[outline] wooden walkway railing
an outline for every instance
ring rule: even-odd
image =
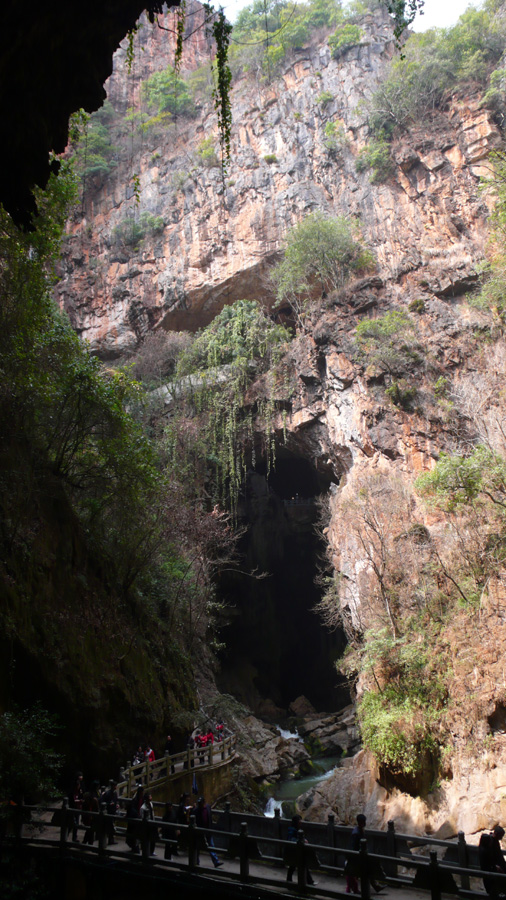
[[[232,734],[202,749],[189,749],[177,754],[167,755],[157,760],[151,761],[147,760],[133,766],[129,761],[126,767],[120,771],[120,780],[117,786],[117,790],[119,798],[131,797],[136,785],[140,782],[145,786],[154,787],[186,771],[199,771],[206,767],[212,767],[232,760],[236,751],[236,735]]]
[[[138,870],[169,878],[185,870],[193,876],[210,875],[209,836],[213,836],[214,848],[224,865],[214,876],[242,885],[281,887],[286,881],[285,866],[295,866],[296,878],[294,886],[301,893],[337,897],[343,894],[346,867],[360,877],[360,899],[370,900],[370,878],[378,879],[405,892],[415,889],[430,891],[431,900],[441,900],[442,894],[454,894],[466,898],[485,897],[477,856],[478,847],[467,844],[461,832],[456,842],[396,833],[393,821],[386,832],[371,831],[361,843],[359,853],[348,850],[351,828],[335,825],[331,815],[327,823],[305,823],[296,843],[285,839],[290,821],[277,816],[273,820],[231,812],[230,807],[214,812],[213,828],[204,830],[197,828],[193,816],[188,825],[170,824],[171,836],[162,837],[167,824],[159,818],[145,822],[133,820],[139,851],[137,855],[125,845],[126,818],[109,816],[103,812],[91,813],[97,846],[70,842],[75,813],[64,804],[56,823],[53,808],[20,807],[15,814],[12,842],[59,850],[59,855],[98,861],[127,860]],[[497,883],[497,893],[506,893],[506,874],[485,873],[488,878]],[[307,870],[317,874],[318,888],[307,884]],[[111,825],[115,825],[117,844],[108,847]],[[305,843],[310,830],[320,835],[318,842]],[[389,852],[370,852],[379,843]],[[156,843],[158,856],[150,855],[152,841]],[[175,828],[181,831],[177,842]]]

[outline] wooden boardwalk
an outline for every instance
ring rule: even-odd
[[[115,867],[134,876],[188,885],[211,885],[231,896],[302,895],[320,897],[346,897],[345,860],[365,876],[360,879],[360,900],[372,900],[375,895],[368,876],[374,873],[377,881],[379,866],[383,871],[381,895],[394,900],[420,900],[429,897],[433,900],[458,895],[464,898],[485,898],[480,870],[443,859],[443,849],[448,859],[463,852],[462,842],[437,841],[428,837],[399,835],[399,852],[394,855],[370,853],[365,839],[358,854],[342,846],[334,847],[336,834],[349,839],[350,829],[343,826],[332,826],[332,843],[306,844],[301,832],[297,843],[281,839],[273,833],[290,823],[278,819],[278,823],[248,815],[249,826],[244,822],[237,827],[240,815],[226,810],[218,814],[219,820],[211,830],[221,866],[215,869],[206,844],[209,833],[195,827],[194,820],[187,826],[181,826],[181,835],[176,856],[174,840],[161,839],[162,821],[137,823],[138,853],[134,853],[126,843],[126,818],[115,817],[116,842],[108,846],[107,837],[112,817],[96,812],[94,827],[98,837],[93,846],[82,844],[83,826],[79,831],[80,842],[71,842],[73,810],[37,809],[18,808],[16,827],[11,839],[14,845],[56,855],[60,862],[107,868],[108,878]],[[506,875],[494,875],[501,891],[506,890]],[[295,866],[293,884],[287,884],[287,865]],[[378,837],[388,838],[387,833],[371,832],[368,843],[373,844]],[[414,854],[401,852],[407,841],[420,851]],[[472,861],[476,860],[476,848],[466,845]],[[307,884],[308,868],[317,883],[313,886]],[[307,823],[316,828],[329,830],[321,823]],[[156,841],[154,854],[150,855],[150,843]],[[261,833],[254,833],[256,823]]]

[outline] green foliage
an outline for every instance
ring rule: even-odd
[[[429,472],[419,477],[416,482],[416,488],[419,494],[438,506],[450,512],[467,505],[482,504],[491,504],[502,516],[506,508],[506,460],[499,454],[487,447],[480,445],[468,456],[442,454],[435,467]]]
[[[303,303],[316,289],[322,294],[342,286],[349,275],[371,267],[373,263],[372,255],[354,235],[350,223],[344,218],[335,218],[327,217],[320,212],[314,212],[294,227],[287,233],[284,259],[273,269],[273,278],[277,288],[277,296],[279,303],[287,299],[294,305]]]
[[[360,43],[363,35],[362,29],[356,24],[349,22],[339,25],[334,34],[329,37],[329,45],[331,49],[332,58],[337,59],[349,49],[354,46]]]
[[[506,317],[506,154],[502,151],[497,151],[489,156],[493,166],[493,176],[485,182],[486,186],[490,187],[496,195],[496,203],[490,219],[491,229],[491,238],[489,250],[489,262],[483,273],[485,282],[479,296],[471,298],[471,304],[483,309],[488,309],[494,314],[502,325]]]
[[[499,116],[502,124],[504,116],[504,110],[506,98],[506,68],[500,68],[491,73],[489,82],[489,86],[482,99],[481,105],[495,111]]]
[[[385,766],[394,774],[414,775],[424,767],[427,752],[438,753],[438,742],[435,730],[447,703],[447,672],[440,672],[432,651],[433,628],[427,629],[422,620],[412,620],[405,634],[394,638],[389,629],[384,628],[367,632],[364,638],[364,646],[361,656],[361,670],[372,675],[375,688],[367,691],[357,706],[363,743],[373,754],[379,764]]]
[[[414,312],[420,314],[425,311],[425,301],[421,298],[416,298],[409,302],[408,308],[410,312]]]
[[[263,158],[266,163],[271,164],[277,163],[278,160],[276,154],[265,154]]]
[[[172,115],[191,116],[195,111],[195,105],[190,93],[188,86],[178,75],[174,68],[169,65],[166,69],[153,73],[142,86],[142,93],[149,107],[159,114],[168,112]]]
[[[334,95],[327,91],[323,91],[318,95],[317,99],[317,103],[322,106],[326,106],[326,105],[334,100]]]
[[[338,154],[343,151],[348,142],[343,125],[332,121],[326,123],[324,131],[325,136],[323,142],[330,155]]]
[[[0,797],[4,800],[31,803],[49,800],[56,790],[56,784],[62,762],[62,758],[55,748],[60,727],[55,718],[38,705],[30,709],[6,712],[0,718]],[[0,816],[8,812],[5,806],[0,808]]]
[[[356,327],[356,341],[361,355],[369,364],[383,372],[395,375],[405,370],[413,360],[410,353],[414,328],[412,320],[405,311],[395,309],[375,319],[363,319]]]
[[[202,103],[212,100],[213,92],[213,80],[211,63],[205,63],[189,73],[186,77],[186,82],[194,100]]]
[[[112,232],[112,238],[114,242],[120,245],[137,248],[145,237],[149,235],[155,235],[163,232],[164,226],[163,216],[155,216],[144,210],[137,220],[132,216],[123,220],[115,226]]]
[[[197,147],[196,152],[196,158],[200,164],[207,168],[211,168],[219,165],[219,161],[215,147],[215,141],[212,136],[201,141]]]
[[[233,30],[231,57],[231,64],[234,72],[247,71],[255,75],[272,76],[291,49],[306,46],[314,29],[331,27],[343,18],[341,4],[335,0],[311,0],[305,3],[293,3],[288,0],[270,0],[266,3],[262,0],[255,1],[240,11]]]
[[[109,101],[105,101],[104,105],[87,119],[81,116],[79,120],[74,119],[73,142],[76,148],[75,155],[75,162],[76,170],[82,178],[98,176],[107,177],[117,164],[118,147],[114,146],[111,139],[110,128],[111,121],[114,115],[114,109]]]
[[[370,125],[373,130],[389,132],[392,127],[418,123],[438,108],[443,106],[447,97],[458,85],[470,80],[484,84],[491,66],[499,60],[506,44],[506,25],[503,18],[494,16],[494,2],[488,2],[479,10],[469,7],[455,26],[447,29],[431,29],[423,33],[411,35],[403,48],[403,56],[393,61],[385,79],[373,98]]]
[[[396,407],[409,411],[412,409],[412,404],[417,394],[417,389],[409,384],[406,380],[402,379],[399,381],[394,381],[385,391],[385,393]]]
[[[374,184],[386,181],[392,173],[393,166],[390,149],[390,146],[382,132],[378,136],[367,144],[358,154],[355,165],[358,172],[364,171],[371,168],[370,182]]]
[[[437,380],[434,386],[434,393],[435,397],[439,399],[445,398],[448,396],[449,384],[449,379],[445,376],[440,376]]]
[[[253,439],[253,415],[258,429],[263,424],[266,436],[268,460],[272,453],[271,435],[274,406],[270,398],[257,397],[254,410],[248,409],[245,397],[255,375],[264,372],[275,379],[274,367],[290,335],[285,328],[274,324],[265,314],[258,303],[251,301],[238,301],[230,306],[226,306],[207,328],[200,333],[178,362],[175,384],[175,396],[180,396],[182,419],[198,419],[199,427],[192,440],[178,446],[178,434],[181,430],[177,423],[169,430],[172,455],[176,472],[194,467],[193,453],[212,463],[214,474],[213,495],[218,499],[226,501],[232,509],[236,508],[239,491],[243,480],[248,453],[254,452]]]

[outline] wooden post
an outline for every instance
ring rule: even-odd
[[[365,838],[360,839],[359,859],[360,887],[361,896],[362,900],[370,900],[369,862],[368,859],[367,842]]]
[[[276,807],[274,810],[274,818],[273,822],[274,826],[274,833],[279,842],[282,840],[282,831],[280,809]],[[275,856],[280,858],[280,865],[283,865],[283,853],[282,848],[280,843],[275,845]]]
[[[188,830],[188,865],[191,872],[196,868],[196,861],[197,839],[198,837],[195,830],[195,816],[191,815]]]
[[[302,829],[299,829],[297,837],[296,850],[297,879],[298,883],[298,887],[301,892],[305,893],[307,889],[307,875],[306,854],[306,850],[304,834]]]
[[[248,846],[247,824],[243,822],[240,828],[240,880],[244,883],[248,882],[249,878],[249,869]]]
[[[192,765],[192,752],[193,752],[190,747],[188,747],[187,752],[187,766],[189,772]]]
[[[104,804],[100,804],[99,814],[95,821],[95,823],[97,830],[99,856],[104,856],[106,852],[106,820],[104,814]]]
[[[209,766],[213,766],[214,748],[214,744],[212,743],[210,744],[209,753]]]
[[[458,831],[458,856],[459,866],[462,868],[468,868],[468,852],[464,831]],[[461,888],[465,890],[470,890],[470,879],[468,874],[461,874]]]
[[[223,826],[223,830],[230,833],[232,831],[231,820],[231,805],[230,801],[225,801],[224,817]]]
[[[150,765],[150,761],[149,758],[146,758],[145,773],[145,787],[147,788],[149,784]]]
[[[127,763],[128,781],[128,795],[127,795],[130,799],[132,796],[132,764],[129,760]]]
[[[148,862],[150,853],[149,852],[150,845],[149,840],[149,819],[143,819],[140,824],[141,826],[141,850],[143,862]]]
[[[393,820],[389,820],[387,826],[387,837],[386,841],[387,849],[387,855],[391,857],[397,857],[397,846],[395,828],[395,824]],[[385,870],[386,874],[392,877],[397,877],[398,871],[398,867],[396,863],[387,862],[389,863],[385,863]]]
[[[431,892],[431,900],[441,900],[441,892],[439,876],[437,854],[435,850],[430,850],[429,875],[429,880]]]
[[[60,848],[63,850],[67,842],[68,826],[69,822],[68,803],[68,799],[64,797],[62,805],[62,816],[60,830]]]
[[[335,842],[335,816],[332,814],[328,814],[327,827],[327,843],[329,847],[334,848]],[[330,865],[335,867],[336,863],[335,855],[333,852],[330,856]]]

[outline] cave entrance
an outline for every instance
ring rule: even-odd
[[[306,459],[283,450],[278,452],[275,469],[268,474],[262,464],[248,474],[240,511],[240,519],[247,529],[239,547],[244,559],[241,567],[247,572],[254,570],[267,573],[267,577],[259,579],[238,572],[230,573],[220,582],[220,593],[227,605],[228,623],[222,631],[225,648],[221,654],[220,689],[236,696],[257,714],[275,717],[280,710],[286,711],[294,700],[303,694],[319,712],[339,710],[349,702],[349,693],[344,679],[337,674],[334,663],[346,647],[346,637],[340,629],[330,633],[324,627],[314,609],[322,593],[315,580],[324,551],[323,542],[315,527],[319,516],[318,498],[327,492],[334,478],[329,474],[322,474]]]

